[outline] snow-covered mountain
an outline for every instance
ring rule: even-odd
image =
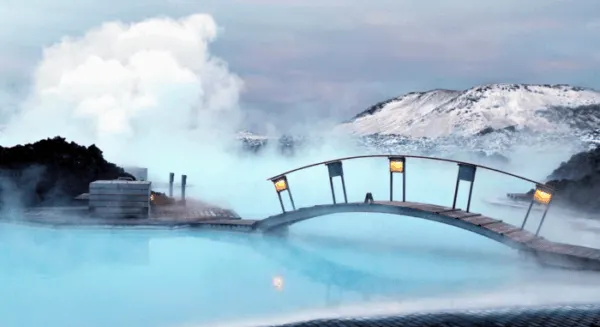
[[[473,135],[485,130],[513,127],[518,130],[522,129],[541,132],[550,132],[561,129],[572,128],[590,130],[600,129],[600,107],[581,107],[600,104],[600,91],[566,85],[496,84],[488,84],[461,91],[455,90],[435,90],[424,92],[413,92],[375,105],[339,126],[338,130],[358,135],[385,134],[393,134],[414,137],[436,137],[452,135]]]

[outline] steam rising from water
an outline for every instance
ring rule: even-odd
[[[225,62],[208,53],[208,44],[216,38],[218,29],[212,17],[203,13],[178,19],[157,18],[135,23],[108,22],[78,37],[67,37],[46,49],[33,77],[33,90],[28,100],[7,124],[1,140],[4,145],[35,141],[41,138],[58,135],[85,144],[96,143],[112,159],[130,160],[159,150],[164,152],[173,147],[189,149],[192,145],[220,143],[238,127],[240,116],[238,100],[242,86],[241,79],[229,71]]]
[[[394,302],[371,303],[353,306],[346,306],[331,308],[324,310],[309,310],[285,316],[269,317],[209,325],[211,327],[249,327],[283,325],[297,322],[322,319],[374,317],[379,316],[402,315],[407,314],[460,310],[499,309],[515,307],[529,307],[573,304],[571,305],[595,303],[599,299],[596,295],[597,289],[590,290],[589,288],[581,286],[558,287],[557,286],[540,285],[511,287],[503,291],[490,292],[483,294],[460,294],[450,297],[425,298]],[[187,324],[176,327],[195,327],[199,325]],[[561,301],[557,300],[555,296],[559,291],[561,295]]]
[[[301,165],[357,153],[357,149],[343,143],[327,143],[291,158],[283,158],[271,153],[256,157],[242,157],[232,151],[233,132],[238,130],[243,115],[238,103],[242,81],[229,71],[223,61],[210,55],[208,45],[216,38],[218,29],[211,16],[194,15],[176,20],[164,18],[129,24],[116,22],[107,23],[76,38],[67,38],[44,50],[44,56],[35,72],[33,91],[28,100],[10,120],[0,138],[2,145],[22,143],[59,135],[82,144],[97,143],[111,162],[149,167],[151,180],[164,180],[169,172],[188,173],[191,185],[188,195],[233,207],[244,217],[261,218],[279,211],[272,185],[264,178]],[[157,245],[157,251],[167,257],[149,263],[152,269],[141,269],[142,277],[128,270],[131,285],[109,280],[108,275],[122,276],[111,270],[100,273],[83,268],[74,276],[51,273],[57,284],[74,288],[63,293],[79,295],[72,279],[104,301],[104,287],[92,287],[85,280],[104,282],[116,292],[129,287],[141,293],[174,295],[161,287],[182,291],[173,301],[198,300],[187,288],[206,284],[206,280],[188,276],[193,271],[212,281],[213,275],[229,274],[233,278],[248,279],[250,286],[231,283],[257,291],[259,283],[249,277],[258,270],[261,274],[272,269],[255,264],[273,265],[270,260],[260,261],[240,248],[243,258],[233,258],[227,267],[210,270],[204,261],[190,268],[182,266],[178,281],[170,281],[178,264],[186,265],[191,258],[202,257],[216,265],[235,249],[220,252],[216,244],[188,245],[183,237],[169,250]],[[347,244],[366,244],[374,239],[387,244],[396,244],[394,251],[403,257],[413,252],[426,257],[428,252],[446,251],[440,266],[465,264],[457,253],[467,253],[477,258],[508,252],[483,239],[448,227],[410,219],[379,219],[357,215],[340,217],[324,217],[293,228],[298,233],[344,239]],[[525,291],[517,279],[516,285],[502,293],[488,293],[461,301],[462,295],[436,300],[403,300],[410,302],[379,304],[364,308],[369,312],[458,307],[479,304],[507,304],[518,299],[524,304],[554,300],[553,294],[565,295],[564,287],[571,290],[568,300],[599,300],[600,290],[587,285],[600,285],[586,274],[558,272]],[[68,231],[64,239],[54,240],[55,232],[17,232],[7,225],[1,225],[0,229],[11,236],[1,239],[15,252],[4,267],[8,267],[12,261],[40,263],[42,273],[73,259],[73,251],[53,251],[76,238],[74,244],[110,248],[105,234],[77,239],[81,233],[94,234],[89,231]],[[408,180],[409,200],[451,204],[456,166],[410,160]],[[345,165],[349,200],[361,200],[368,190],[378,199],[387,198],[386,161],[356,161]],[[502,210],[486,205],[481,198],[527,189],[532,185],[478,171],[478,181],[473,209],[516,224],[523,215],[511,209]],[[325,167],[317,167],[312,170],[291,175],[290,181],[298,207],[330,201],[329,187]],[[529,151],[521,150],[515,164],[505,169],[541,179],[565,157],[557,158],[556,153],[537,154],[535,167],[522,165]],[[585,241],[590,245],[598,245],[598,238],[582,231],[570,232],[565,216],[548,216],[550,225],[543,231],[564,241]],[[4,286],[15,293],[24,278],[49,288],[34,268],[25,274],[8,274],[7,283],[0,282],[0,291]],[[259,302],[250,294],[239,295],[239,291],[220,279],[223,293],[232,295],[225,302],[246,300],[249,307]],[[33,298],[46,296],[49,304],[55,304],[51,291],[28,290]],[[549,275],[537,268],[528,268],[529,280]],[[250,270],[247,275],[235,277],[231,270],[242,264]],[[522,270],[508,271],[506,278],[513,280]],[[475,260],[474,267],[485,271],[487,263]],[[126,243],[130,236],[116,232],[116,238]],[[264,303],[276,303],[282,299],[268,296]],[[218,300],[213,295],[203,294],[207,303]],[[438,269],[432,269],[431,280],[440,278]],[[542,290],[551,284],[556,285],[552,294]],[[151,314],[158,309],[151,302],[146,308]],[[407,272],[418,275],[418,271],[406,265]],[[580,281],[585,286],[573,287],[572,280]],[[356,261],[356,257],[350,256],[338,261]],[[374,263],[360,261],[357,266],[369,266]],[[189,284],[177,289],[179,279]],[[129,300],[141,300],[127,292]],[[354,311],[339,309],[338,315]],[[206,247],[219,254],[212,257]],[[139,304],[125,303],[140,310]],[[466,200],[462,192],[458,202]],[[148,278],[148,285],[138,284]]]

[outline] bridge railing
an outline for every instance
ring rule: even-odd
[[[389,196],[390,202],[394,202],[394,175],[398,174],[402,174],[402,202],[406,202],[406,185],[407,159],[422,159],[452,163],[457,164],[458,168],[452,206],[452,210],[457,210],[457,199],[460,182],[469,182],[469,190],[465,212],[470,212],[473,189],[476,177],[476,173],[478,169],[482,169],[491,171],[516,178],[531,183],[535,184],[535,189],[520,229],[524,229],[534,203],[536,203],[546,206],[536,231],[536,236],[538,235],[543,224],[552,201],[555,190],[551,187],[531,179],[487,166],[480,165],[449,159],[434,157],[407,155],[362,155],[335,159],[311,164],[290,170],[272,177],[268,178],[274,185],[281,207],[283,213],[287,213],[281,194],[283,192],[287,192],[293,210],[296,210],[296,208],[287,176],[292,173],[314,167],[322,165],[326,166],[328,170],[330,186],[333,204],[337,204],[333,179],[338,176],[341,181],[344,203],[348,203],[343,166],[343,162],[348,160],[368,158],[387,158],[389,162],[388,168],[389,172]]]

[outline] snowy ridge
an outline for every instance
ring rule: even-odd
[[[526,147],[532,150],[544,152],[553,152],[557,146],[568,146],[573,153],[590,150],[597,147],[600,139],[600,133],[572,133],[574,131],[545,133],[526,131],[512,131],[512,129],[502,129],[480,135],[463,136],[459,135],[442,136],[437,138],[415,137],[387,134],[375,134],[364,136],[344,138],[346,145],[355,145],[354,151],[359,151],[365,154],[394,154],[407,153],[415,155],[430,155],[463,160],[462,155],[477,155],[483,160],[488,159],[506,161],[506,156],[516,148]],[[258,144],[255,138],[247,139],[242,139],[246,149],[252,149],[255,153],[265,148],[269,144],[273,144],[284,152],[291,153],[308,147],[317,149],[327,143],[330,138],[319,138],[318,136],[298,137],[285,136],[280,138],[266,139]],[[476,163],[486,164],[486,160]]]
[[[524,129],[539,132],[549,132],[572,128],[600,129],[600,110],[592,110],[573,112],[569,109],[589,105],[600,104],[600,91],[566,85],[495,84],[489,84],[462,91],[448,90],[435,90],[424,92],[414,92],[380,103],[357,115],[350,120],[337,127],[339,131],[349,132],[356,135],[391,134],[415,137],[438,137],[452,135],[473,135],[487,128],[500,129],[512,126],[519,130]]]
[[[251,140],[262,141],[267,139],[267,137],[262,135],[256,134],[252,132],[244,130],[240,131],[236,134],[236,139],[241,140]]]
[[[575,151],[586,151],[597,147],[597,141],[590,140],[588,135],[578,135],[570,133],[535,133],[527,131],[517,132],[498,131],[493,133],[480,136],[465,136],[455,135],[436,138],[415,138],[397,135],[387,135],[377,134],[362,136],[357,139],[359,145],[374,153],[407,153],[423,155],[437,155],[452,158],[461,153],[475,153],[485,157],[493,157],[510,153],[515,146],[526,147],[540,151],[553,151],[557,145],[569,145]]]

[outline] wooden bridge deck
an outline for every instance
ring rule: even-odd
[[[25,211],[23,217],[24,222],[42,224],[56,226],[98,226],[139,227],[194,227],[214,224],[217,220],[222,224],[231,224],[236,221],[238,225],[248,226],[248,221],[242,222],[240,217],[234,211],[215,207],[205,206],[192,206],[173,206],[157,207],[153,208],[149,218],[101,218],[91,216],[87,206],[69,207],[45,207],[30,209]]]
[[[600,269],[600,250],[556,242],[552,242],[506,222],[479,214],[464,211],[438,205],[410,202],[388,201],[374,201],[372,194],[367,192],[364,203],[348,203],[344,175],[343,162],[354,159],[369,158],[384,158],[389,161],[387,171],[389,175],[390,199],[393,199],[394,174],[402,174],[402,199],[406,199],[406,170],[407,160],[422,159],[453,163],[458,165],[453,201],[456,205],[458,191],[461,181],[470,184],[467,206],[469,208],[472,197],[472,191],[476,176],[476,171],[482,169],[495,172],[535,184],[535,192],[531,199],[531,205],[538,203],[545,206],[544,218],[546,214],[555,192],[553,188],[539,182],[498,169],[449,159],[411,155],[374,154],[376,155],[363,155],[341,158],[310,164],[281,173],[267,179],[274,184],[283,213],[268,217],[255,223],[254,229],[265,232],[275,231],[301,221],[321,216],[339,213],[368,212],[414,217],[451,225],[486,237],[535,256],[543,262],[557,266]],[[295,209],[294,201],[289,186],[288,175],[306,169],[317,166],[325,166],[328,172],[333,204],[313,206]],[[345,202],[336,204],[336,195],[333,178],[340,178]],[[287,193],[293,211],[287,211],[281,195],[282,191]],[[513,194],[508,197],[518,197]],[[524,219],[530,214],[529,210]]]
[[[272,220],[278,226],[290,225],[298,221],[338,212],[382,212],[375,210],[370,210],[369,206],[376,205],[389,209],[398,208],[398,211],[388,210],[388,213],[411,216],[402,209],[408,209],[425,214],[424,218],[452,225],[493,239],[514,248],[534,256],[543,263],[550,265],[571,268],[600,270],[600,249],[590,248],[575,245],[553,242],[500,220],[479,214],[443,206],[413,202],[375,201],[370,204],[364,202],[333,205],[319,205],[291,211],[260,220],[241,219],[235,212],[225,209],[199,206],[163,208],[154,208],[150,218],[141,219],[95,218],[85,215],[88,207],[60,208],[40,208],[27,211],[25,215],[25,222],[57,226],[108,226],[131,227],[190,227],[214,229],[223,229],[247,232],[269,231],[261,229],[261,224],[267,220]],[[305,218],[285,222],[286,218],[295,215]]]
[[[427,204],[411,202],[400,202],[376,201],[373,203],[394,206],[417,209],[449,218],[453,218],[480,228],[488,230],[489,232],[498,234],[511,241],[515,244],[525,244],[537,240],[543,240],[543,238],[534,235],[534,234],[513,225],[494,218],[488,217],[478,213],[466,212],[460,209],[453,209],[449,207]]]
[[[545,264],[555,266],[570,268],[600,270],[600,249],[590,248],[575,245],[553,242],[511,224],[478,213],[468,212],[458,209],[437,205],[412,202],[384,201],[375,201],[370,204],[361,202],[353,203],[343,203],[335,205],[320,205],[302,208],[266,218],[273,222],[266,227],[266,232],[274,227],[278,228],[276,220],[280,220],[282,225],[290,225],[296,222],[328,214],[355,212],[382,212],[400,215],[411,216],[411,211],[403,209],[411,209],[414,216],[449,224],[493,239],[513,248],[532,255]],[[370,210],[369,206],[374,205],[385,206],[386,210],[376,209]],[[255,228],[261,230],[261,221],[257,221]],[[289,221],[285,218],[292,216],[296,218]],[[399,210],[387,210],[390,208],[398,208]]]
[[[528,250],[534,252],[539,255],[556,255],[566,257],[570,257],[593,261],[598,261],[598,267],[600,267],[600,249],[590,248],[581,246],[550,241],[518,227],[504,222],[500,220],[488,217],[481,214],[463,211],[459,209],[453,210],[452,208],[435,205],[412,202],[402,202],[376,201],[373,203],[395,206],[414,208],[470,223],[479,227],[501,235],[515,244],[520,244],[523,250]]]
[[[498,234],[502,235],[509,244],[522,250],[531,252],[545,261],[552,260],[557,264],[564,260],[571,261],[571,264],[563,263],[570,266],[576,261],[581,264],[592,265],[600,269],[600,249],[586,247],[550,241],[518,227],[508,223],[476,213],[466,212],[459,209],[455,210],[451,208],[442,206],[410,202],[401,202],[377,201],[373,203],[413,208],[460,220],[469,223]]]

